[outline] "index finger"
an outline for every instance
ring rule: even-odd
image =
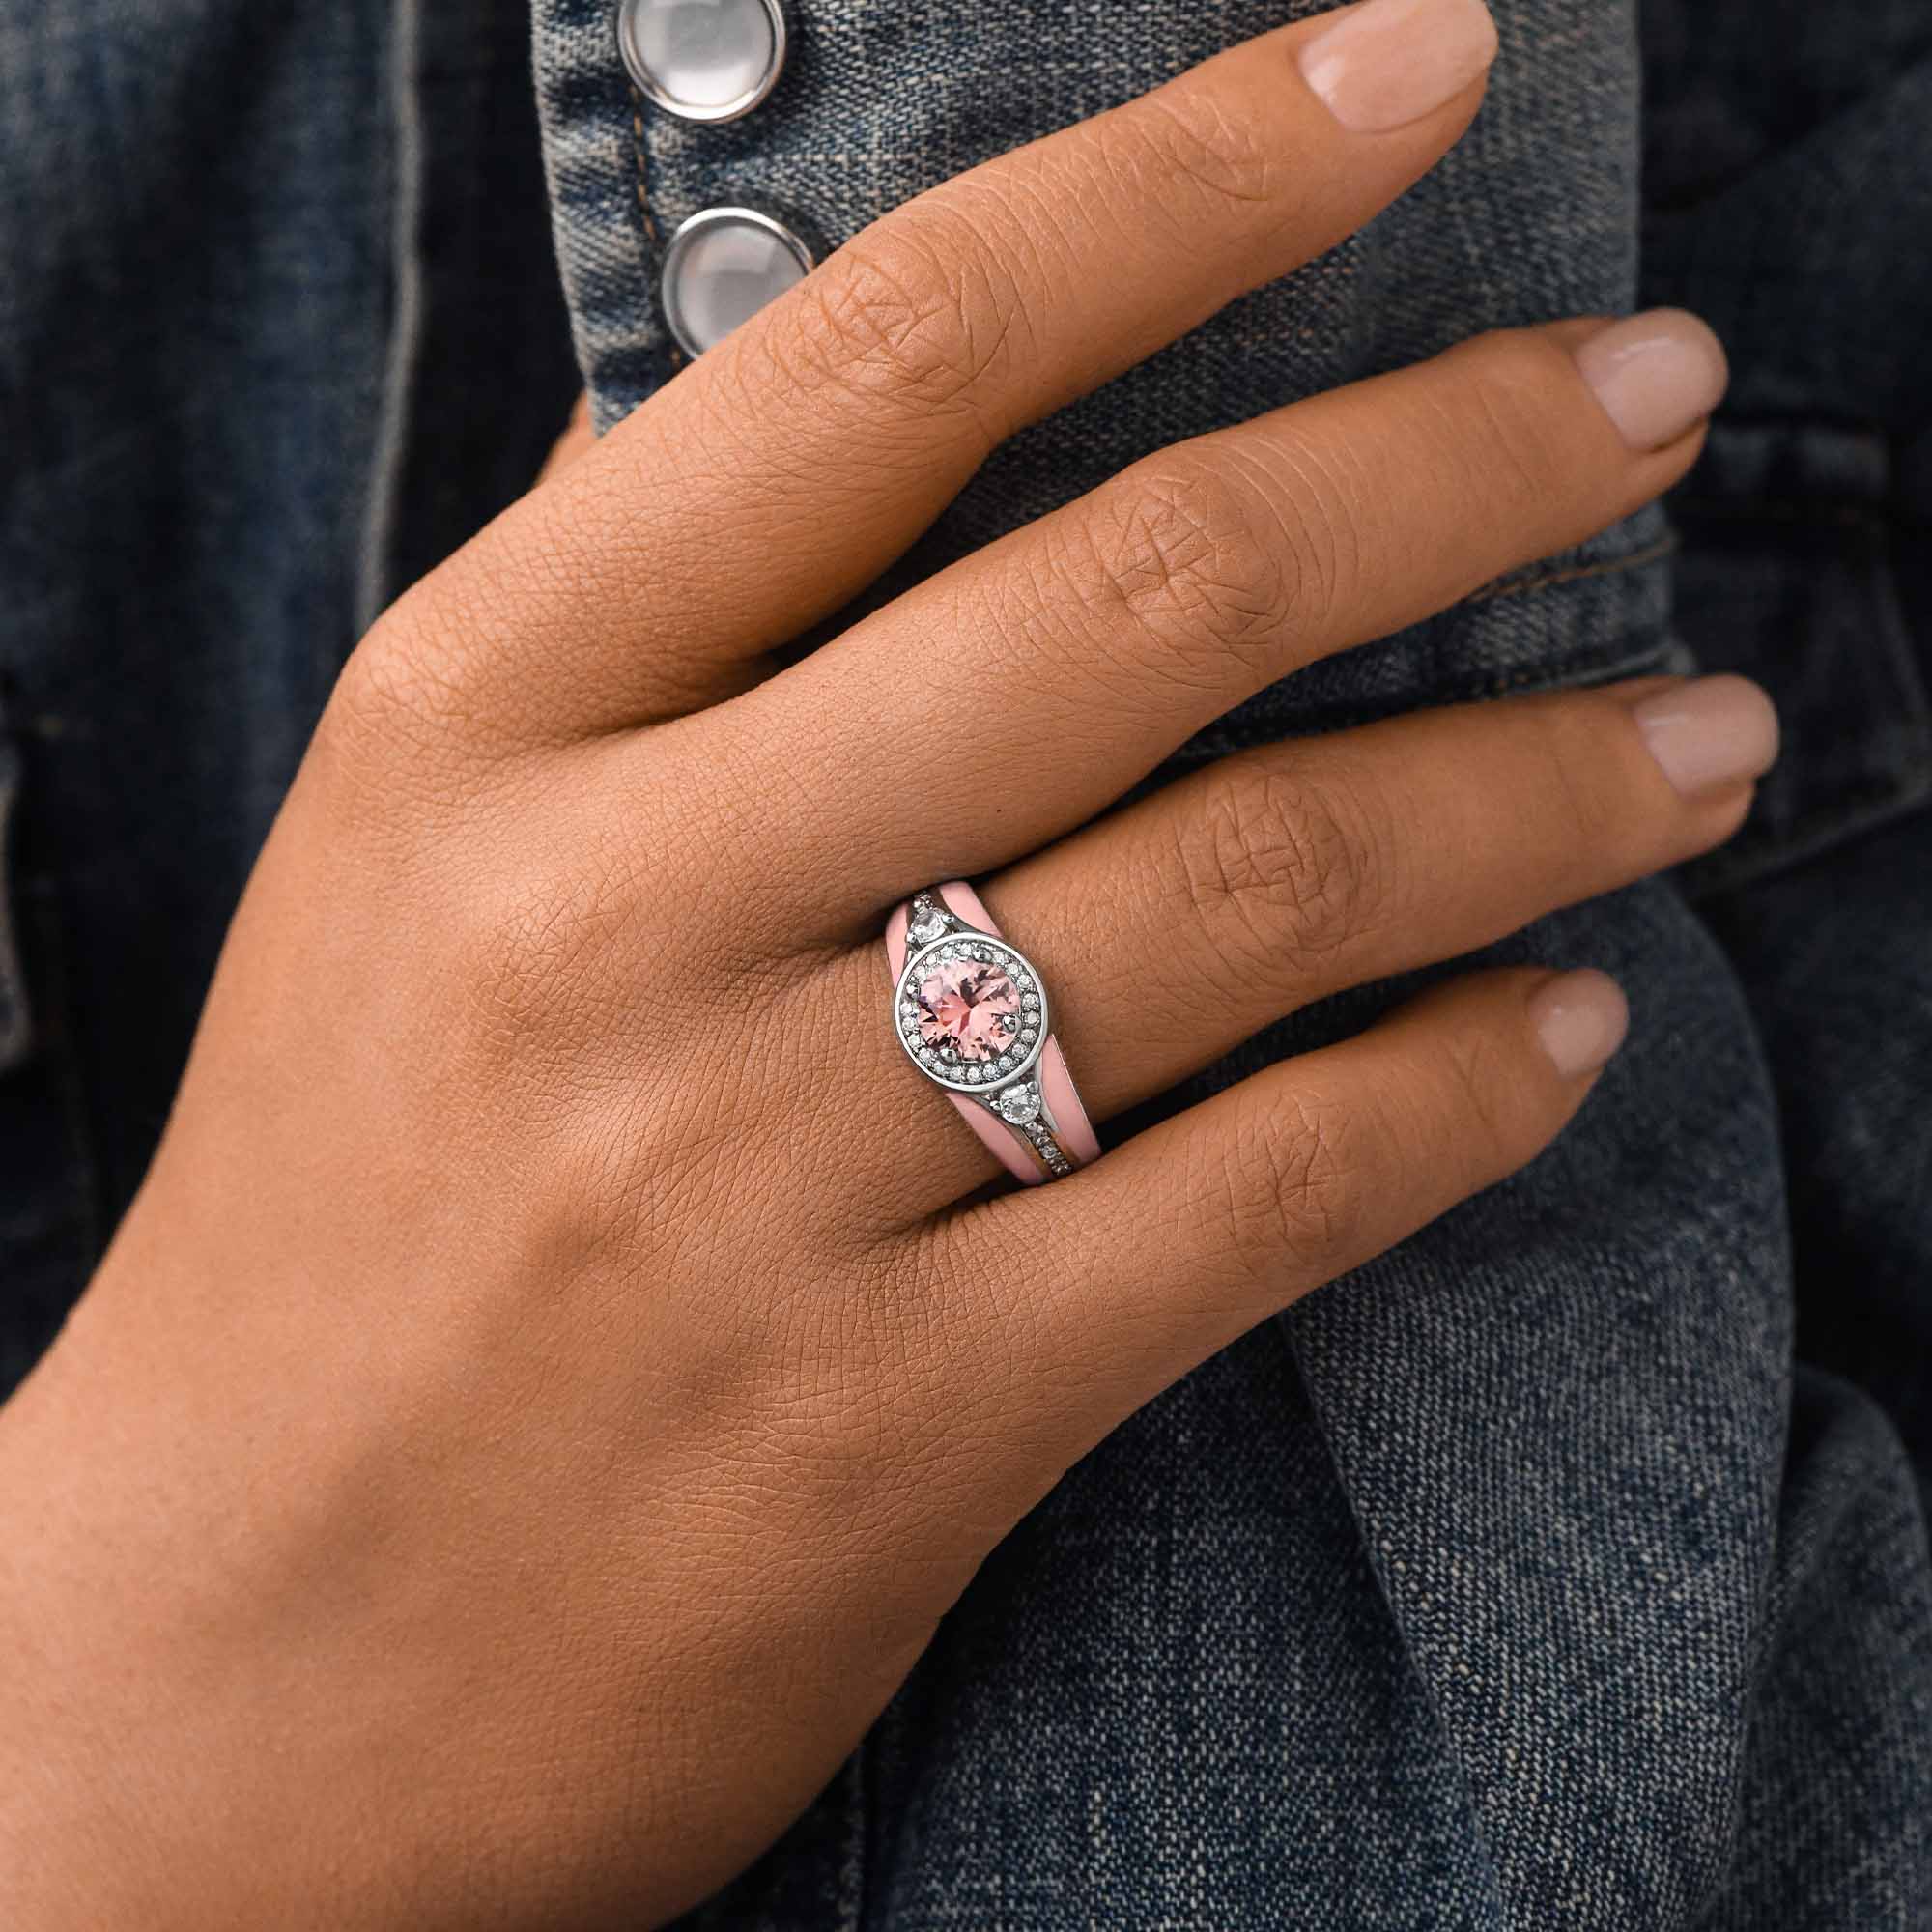
[[[693,708],[744,682],[730,668],[795,637],[861,590],[926,526],[1001,440],[1121,373],[1239,296],[1307,261],[1350,233],[1434,164],[1473,116],[1496,35],[1482,0],[1368,0],[1237,44],[1134,100],[949,180],[868,226],[792,290],[695,362],[574,466],[499,518],[474,554],[451,560],[518,590],[520,634],[544,655],[540,688],[525,655],[500,669],[517,688],[512,717],[541,705],[540,727],[582,735]]]

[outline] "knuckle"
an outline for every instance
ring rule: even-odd
[[[921,214],[902,211],[848,243],[803,285],[800,327],[792,350],[840,392],[928,416],[939,412],[977,415],[997,373],[1005,366],[1022,308],[1013,280],[976,225],[929,209]]]
[[[1226,955],[1236,970],[1246,975],[1258,955],[1277,974],[1284,959],[1305,968],[1335,952],[1375,923],[1388,889],[1390,836],[1354,786],[1332,778],[1317,783],[1292,766],[1271,763],[1264,767],[1217,772],[1208,782],[1201,810],[1184,824],[1180,842],[1185,891],[1196,916],[1208,932],[1210,954]]]
[[[660,952],[637,926],[642,901],[623,857],[614,850],[554,865],[528,855],[496,869],[495,876],[451,909],[450,947],[464,993],[461,1009],[450,1015],[452,1034],[497,1061],[521,1065],[544,1062],[555,1053],[595,1052],[600,1044],[639,1024],[623,1000],[617,968],[619,957],[649,958]],[[646,1026],[671,1003],[664,997],[639,1003],[636,1012]]]
[[[463,811],[464,865],[449,866],[447,838],[440,836],[416,894],[437,922],[451,998],[442,1015],[452,1039],[466,1039],[495,1060],[529,1066],[582,1055],[580,1092],[590,1096],[592,1073],[613,1066],[665,1071],[685,1064],[716,996],[739,999],[768,989],[744,983],[763,961],[722,953],[719,923],[705,916],[696,885],[705,873],[690,812],[659,785],[626,785],[624,810],[612,811],[610,778],[621,747],[597,770],[594,753],[578,767],[578,783],[554,788],[542,814],[531,814],[523,782],[475,787]]]
[[[457,627],[444,617],[427,615],[405,598],[381,617],[345,663],[318,724],[310,753],[319,781],[348,796],[366,795],[385,804],[401,793],[426,803],[447,797],[462,760],[461,747],[478,723],[476,702],[463,668],[465,644]]]
[[[543,494],[530,497],[518,541],[471,539],[410,586],[384,611],[347,660],[331,696],[329,723],[376,731],[400,730],[412,750],[437,732],[482,750],[509,748],[526,740],[537,713],[535,701],[518,696],[518,679],[502,675],[528,629],[527,611],[583,592],[582,579],[544,531],[562,497]]]
[[[1089,537],[1101,607],[1155,650],[1154,668],[1185,686],[1226,687],[1225,659],[1231,656],[1256,671],[1274,654],[1282,632],[1306,595],[1300,554],[1293,545],[1276,542],[1258,517],[1250,489],[1223,463],[1169,456],[1127,473],[1102,497]]]
[[[1267,1093],[1249,1099],[1230,1140],[1217,1193],[1229,1250],[1256,1279],[1279,1283],[1285,1259],[1317,1272],[1338,1266],[1351,1254],[1360,1203],[1354,1118],[1348,1106],[1314,1089],[1285,1089],[1271,1082]]]

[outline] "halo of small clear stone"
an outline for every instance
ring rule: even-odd
[[[920,948],[928,964],[957,959],[1005,964],[1021,998],[1023,1026],[1017,1043],[992,1062],[967,1065],[920,1041],[918,1007],[909,997],[901,1000],[899,1010],[902,1034],[918,1064],[941,1082],[955,1086],[980,1085],[1008,1078],[1032,1059],[1038,1041],[1042,1001],[1037,979],[1006,942],[962,934],[942,944],[929,941]],[[913,978],[908,972],[904,983],[909,989]]]
[[[911,998],[902,999],[898,1009],[903,1034],[917,1063],[944,1083],[957,1086],[1000,1083],[1028,1062],[1039,1037],[1043,1002],[1037,980],[1004,942],[962,936],[944,945],[936,943],[952,925],[952,917],[929,901],[917,902],[907,926],[911,943],[935,960],[968,959],[983,963],[1004,962],[1021,998],[1022,1026],[1017,1042],[992,1062],[964,1065],[920,1040],[918,1007]],[[987,1103],[1029,1141],[1055,1179],[1071,1173],[1073,1168],[1042,1116],[1042,1102],[1036,1082],[1020,1078],[995,1097],[990,1095]]]

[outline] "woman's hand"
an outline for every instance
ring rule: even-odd
[[[1716,345],[1685,317],[1513,330],[1145,458],[1099,490],[931,579],[776,676],[767,654],[852,598],[932,519],[995,443],[1342,238],[1433,163],[1474,113],[1492,36],[1475,0],[1384,0],[1246,43],[1134,103],[949,183],[882,220],[526,497],[389,611],[351,661],[244,898],[155,1167],[70,1328],[0,1423],[0,1918],[24,1929],[543,1926],[663,1918],[713,1889],[773,1838],[848,1753],[989,1548],[1077,1456],[1204,1355],[1536,1154],[1579,1105],[1623,1024],[1608,981],[1524,969],[1464,978],[1347,1043],[1272,1067],[1041,1189],[984,1192],[996,1165],[895,1043],[881,923],[908,890],[965,873],[1056,989],[1060,1035],[1096,1120],[1156,1094],[1283,1012],[1350,984],[1450,956],[1723,839],[1773,751],[1768,708],[1735,679],[1560,694],[1451,710],[1242,754],[1090,823],[1192,731],[1297,666],[1393,631],[1633,510],[1686,470],[1722,377]]]

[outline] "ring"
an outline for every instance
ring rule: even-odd
[[[956,880],[918,893],[895,908],[887,923],[886,942],[895,980],[895,1033],[916,1068],[947,1094],[968,1123],[1009,1171],[1029,1185],[1064,1176],[1098,1157],[1099,1145],[1050,1028],[1048,995],[1037,967],[1004,938],[970,886]]]

